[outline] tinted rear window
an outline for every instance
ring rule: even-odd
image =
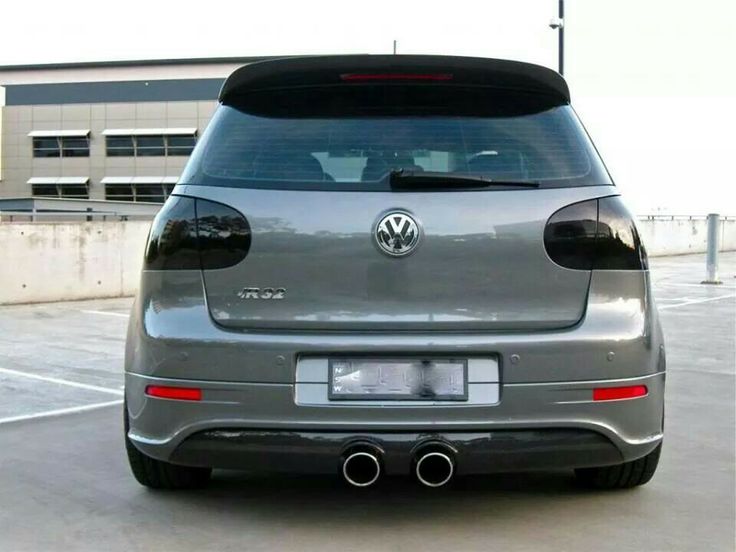
[[[484,88],[363,86],[254,92],[237,100],[234,105],[220,106],[179,182],[202,185],[283,189],[387,190],[389,172],[398,169],[484,176],[493,180],[535,181],[542,187],[558,187],[611,184],[608,176],[572,110],[568,105],[550,105],[543,96]]]

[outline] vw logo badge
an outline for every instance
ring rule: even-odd
[[[416,247],[419,241],[420,231],[418,224],[408,213],[396,211],[384,215],[377,223],[374,234],[376,242],[381,251],[390,256],[395,257],[400,257],[410,254]]]

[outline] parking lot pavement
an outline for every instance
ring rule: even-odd
[[[722,255],[722,286],[702,286],[705,258],[701,255],[652,259],[652,277],[666,335],[668,354],[666,439],[659,471],[648,485],[631,491],[593,492],[576,488],[568,472],[504,475],[460,480],[455,486],[434,491],[418,487],[408,478],[392,478],[367,491],[352,490],[335,478],[276,477],[218,471],[210,487],[196,492],[151,492],[139,486],[129,474],[122,445],[121,399],[123,345],[130,299],[0,307],[0,550],[378,550],[660,550],[734,550],[735,486],[735,419],[736,253]]]
[[[123,346],[131,298],[107,300],[0,307],[0,428],[4,422],[31,415],[39,416],[60,411],[73,411],[121,401],[123,384],[122,364],[124,351]]]

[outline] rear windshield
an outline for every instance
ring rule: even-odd
[[[550,105],[543,96],[474,87],[470,90],[455,89],[364,86],[356,89],[302,89],[256,92],[240,98],[231,105],[220,106],[190,160],[180,183],[245,188],[345,190],[389,190],[389,172],[397,170],[482,176],[492,180],[535,182],[542,188],[610,184],[610,179],[574,113],[568,105]]]

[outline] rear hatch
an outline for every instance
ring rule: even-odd
[[[450,69],[437,74],[351,73],[336,82],[237,90],[226,96],[193,156],[175,192],[222,203],[240,211],[250,226],[251,242],[247,257],[233,267],[203,271],[207,302],[214,321],[232,329],[329,330],[543,330],[572,326],[584,315],[591,272],[564,268],[549,260],[543,242],[545,223],[554,212],[569,204],[612,193],[609,178],[565,98],[548,90],[523,90],[459,81]]]

